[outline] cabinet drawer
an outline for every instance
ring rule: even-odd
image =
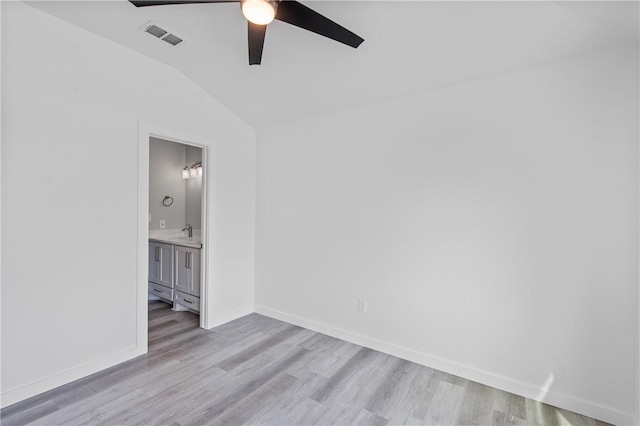
[[[168,301],[173,301],[173,290],[162,285],[156,284],[149,281],[149,293],[157,296]]]
[[[200,299],[201,298],[177,291],[175,292],[174,302],[186,307],[195,311],[200,312]]]

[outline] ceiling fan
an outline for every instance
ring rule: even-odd
[[[248,21],[248,41],[249,65],[259,65],[261,61],[263,48],[267,25],[276,19],[315,33],[352,47],[356,48],[365,40],[354,33],[298,2],[293,0],[151,0],[128,0],[137,7],[188,4],[213,3],[222,3],[239,2],[243,13]]]

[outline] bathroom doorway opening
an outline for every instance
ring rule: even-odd
[[[202,204],[204,167],[202,157],[203,147],[186,144],[151,136],[149,140],[149,261],[148,286],[149,314],[149,334],[153,330],[162,335],[163,325],[168,323],[174,328],[179,322],[184,330],[198,323],[201,307],[200,293],[204,264],[201,260],[202,247]],[[185,314],[172,314],[166,311],[170,308],[174,312],[189,312]],[[150,334],[149,341],[154,340]]]
[[[151,322],[150,303],[164,311],[160,316],[171,314],[168,310],[188,312],[178,316],[192,318],[192,323],[202,328],[209,328],[211,290],[212,286],[209,272],[211,268],[210,243],[213,237],[210,233],[210,211],[208,207],[213,200],[211,174],[212,154],[215,150],[215,142],[211,139],[140,121],[138,143],[138,236],[137,331],[137,345],[146,353],[148,349],[149,327],[162,321]]]

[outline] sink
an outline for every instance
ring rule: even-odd
[[[180,237],[175,239],[176,241],[181,242],[193,244],[199,244],[201,243],[201,239],[197,237],[190,238],[186,237]]]
[[[182,245],[200,246],[201,242],[201,237],[195,237],[189,238],[185,236],[166,236],[164,237],[152,236],[151,239],[153,239],[171,244]]]

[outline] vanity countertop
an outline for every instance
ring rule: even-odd
[[[149,241],[155,241],[170,244],[187,247],[200,249],[202,246],[201,236],[194,236],[190,238],[181,234],[173,234],[161,232],[149,232]]]

